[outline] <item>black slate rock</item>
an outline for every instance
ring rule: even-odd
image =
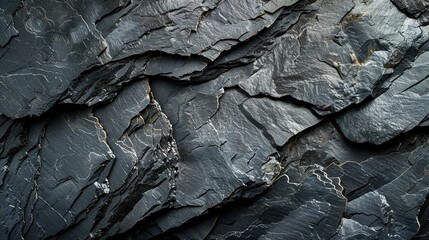
[[[427,239],[429,235],[429,4],[426,0],[193,0],[108,0],[83,1],[79,0],[5,0],[0,3],[0,203],[0,239],[313,239]]]

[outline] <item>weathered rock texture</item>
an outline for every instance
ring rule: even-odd
[[[0,239],[337,239],[429,239],[429,2],[425,0],[63,0],[1,0],[0,8]]]

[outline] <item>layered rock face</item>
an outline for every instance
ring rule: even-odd
[[[339,239],[429,239],[429,2],[425,0],[52,0],[1,0],[0,8],[0,239]]]

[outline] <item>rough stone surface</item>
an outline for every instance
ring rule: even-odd
[[[429,239],[429,39],[429,3],[424,0],[151,0],[63,0],[4,0],[0,5],[0,239],[336,239]]]

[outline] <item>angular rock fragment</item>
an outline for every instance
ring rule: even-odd
[[[349,139],[356,142],[368,142],[378,144],[383,143],[404,132],[410,131],[424,121],[429,114],[429,52],[425,52],[415,60],[412,68],[407,70],[393,82],[389,89],[380,96],[364,105],[346,112],[337,118],[337,122],[345,135]],[[350,128],[351,124],[356,127]]]
[[[416,217],[425,200],[428,190],[427,166],[428,134],[412,135],[403,140],[403,145],[369,149],[359,154],[356,144],[349,145],[347,140],[328,122],[298,137],[283,164],[287,166],[281,175],[267,192],[253,200],[244,201],[239,199],[237,203],[213,213],[199,224],[176,230],[171,236],[182,236],[181,232],[192,233],[202,233],[208,226],[212,229],[204,235],[204,239],[240,239],[247,238],[292,239],[326,238],[339,239],[410,239],[417,233],[419,224]],[[322,161],[332,155],[331,162]]]
[[[1,47],[5,47],[12,37],[16,36],[20,33],[15,29],[14,25],[13,20],[11,15],[7,15],[4,10],[0,8],[0,31],[2,32],[0,36],[0,45]]]
[[[388,239],[394,237],[401,239],[410,239],[418,232],[420,224],[416,217],[427,197],[429,180],[427,174],[428,163],[427,159],[428,147],[428,133],[413,134],[391,144],[378,147],[362,149],[362,145],[349,144],[347,140],[331,125],[324,125],[319,128],[310,131],[297,141],[288,158],[292,162],[298,161],[303,165],[321,163],[330,178],[339,178],[343,188],[342,192],[347,199],[347,204],[342,222],[334,239],[346,239],[355,237]]]
[[[342,196],[339,182],[328,178],[325,172],[317,166],[309,167],[305,170],[295,165],[279,177],[267,194],[253,202],[242,206],[238,206],[219,216],[213,229],[206,239],[246,239],[250,238],[265,239],[309,239],[313,238],[328,239],[335,235],[339,223],[341,219],[341,215],[345,207],[346,199]],[[288,171],[298,172],[289,176]]]
[[[10,43],[0,59],[1,68],[0,73],[0,92],[7,100],[0,99],[0,113],[11,118],[18,118],[31,115],[40,115],[49,109],[71,88],[74,96],[76,89],[93,90],[87,94],[97,94],[100,90],[84,83],[84,87],[76,86],[82,81],[77,81],[85,71],[110,62],[115,62],[135,56],[146,55],[158,55],[154,52],[168,54],[152,60],[147,71],[148,75],[165,74],[164,70],[156,66],[158,58],[165,58],[166,63],[176,61],[177,57],[195,55],[212,62],[223,52],[235,45],[250,38],[274,23],[283,8],[293,4],[297,1],[279,1],[274,4],[258,1],[247,4],[234,1],[138,1],[112,1],[108,3],[96,0],[87,5],[82,1],[65,2],[30,0],[24,2],[14,18],[15,29],[10,15],[0,14],[0,28],[6,31],[0,38],[0,45],[4,47],[10,38],[19,32],[21,40]],[[182,63],[188,66],[188,72],[180,71],[173,73],[173,77],[187,79],[187,75],[193,71],[200,71],[206,63],[197,60],[194,62]],[[21,91],[15,82],[25,82],[27,90]],[[118,88],[114,87],[102,90],[114,95]],[[105,83],[106,79],[101,79],[93,85]],[[117,75],[123,74],[124,69],[119,69]],[[47,89],[47,84],[53,84],[56,86]],[[101,101],[110,99],[101,97],[96,99]],[[68,102],[74,99],[68,97]],[[14,95],[17,91],[22,94]],[[85,94],[80,92],[75,94]]]
[[[16,238],[20,236],[33,239],[44,239],[55,236],[60,238],[73,239],[89,236],[103,238],[125,231],[154,212],[169,207],[174,198],[175,180],[175,165],[178,155],[174,140],[171,135],[171,126],[157,104],[149,95],[150,88],[145,80],[127,86],[112,104],[94,109],[72,109],[55,111],[55,115],[33,123],[25,122],[28,127],[25,144],[7,139],[4,144],[8,148],[21,147],[10,156],[9,164],[3,166],[4,172],[2,188],[6,190],[0,196],[4,203],[0,213],[2,225],[1,234],[2,238]],[[2,124],[12,131],[21,125],[8,120]]]
[[[319,109],[321,113],[336,112],[352,104],[359,103],[370,95],[377,82],[381,80],[384,75],[391,73],[389,69],[397,64],[403,57],[406,51],[421,34],[419,23],[403,14],[389,1],[380,0],[367,2],[339,1],[328,0],[316,2],[305,8],[299,20],[282,35],[275,39],[273,49],[253,63],[253,70],[250,76],[240,82],[240,87],[252,95],[264,94],[274,97],[291,96],[299,100],[310,103]]]
[[[316,124],[320,120],[310,110],[296,105],[268,99],[261,99],[251,98],[239,91],[233,89],[223,90],[221,81],[216,81],[191,87],[183,87],[154,80],[153,85],[154,93],[172,122],[175,129],[174,135],[182,158],[178,165],[179,175],[177,181],[177,193],[175,205],[177,209],[159,218],[154,225],[150,224],[147,230],[143,228],[147,237],[159,234],[201,214],[208,209],[220,204],[224,201],[231,201],[238,196],[252,196],[270,185],[280,172],[280,165],[276,159],[277,155],[276,147],[284,145],[288,139],[304,129]],[[271,129],[273,123],[279,124],[279,129]],[[271,116],[274,122],[266,121],[265,116]]]
[[[423,0],[413,0],[415,1],[407,0],[392,0],[392,1],[400,10],[404,12],[408,15],[418,19],[425,25],[429,24],[429,4],[427,1]]]

